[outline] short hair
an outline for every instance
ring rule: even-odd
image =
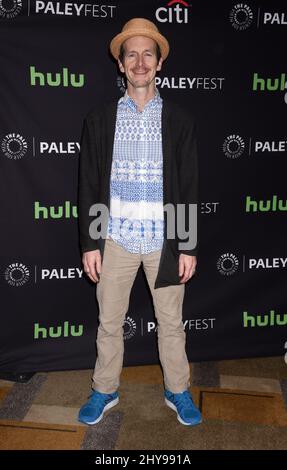
[[[119,58],[119,59],[122,64],[124,59],[125,53],[124,43],[122,43],[120,47]],[[157,42],[156,45],[156,54],[158,64],[161,57],[161,51],[159,46]]]

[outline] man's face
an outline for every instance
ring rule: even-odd
[[[126,40],[124,43],[125,55],[122,63],[118,60],[119,67],[122,73],[125,73],[126,76],[131,85],[136,88],[147,87],[152,83],[156,76],[156,72],[161,70],[162,62],[162,57],[157,64],[156,46],[156,42],[152,39],[142,36],[136,36]]]

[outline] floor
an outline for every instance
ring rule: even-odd
[[[120,403],[108,412],[98,425],[88,427],[77,422],[78,409],[86,400],[90,392],[92,370],[41,373],[35,374],[27,384],[0,381],[0,450],[42,449],[55,450],[61,449],[128,450],[135,449],[139,450],[248,449],[287,449],[287,367],[283,357],[264,358],[195,363],[190,364],[192,381],[191,390],[194,400],[203,413],[203,423],[195,427],[182,426],[177,420],[175,413],[165,405],[163,398],[163,390],[161,369],[158,365],[123,368],[120,391]]]

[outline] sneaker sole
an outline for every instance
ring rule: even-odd
[[[194,423],[188,423],[182,420],[182,419],[179,415],[177,411],[177,409],[175,405],[166,398],[165,397],[165,402],[167,406],[177,413],[177,418],[180,423],[186,426],[194,426],[202,423],[202,419],[199,419],[201,420]]]
[[[105,406],[101,415],[94,421],[88,421],[79,419],[79,422],[81,422],[88,425],[92,425],[96,424],[102,420],[104,416],[104,413],[110,409],[115,406],[119,403],[119,397],[117,397],[117,398],[110,402]]]

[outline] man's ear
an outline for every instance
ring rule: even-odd
[[[119,58],[118,60],[118,65],[121,72],[124,73],[124,69],[123,65],[120,60]]]
[[[161,57],[157,66],[156,70],[159,71],[161,70],[163,61],[162,57]]]

